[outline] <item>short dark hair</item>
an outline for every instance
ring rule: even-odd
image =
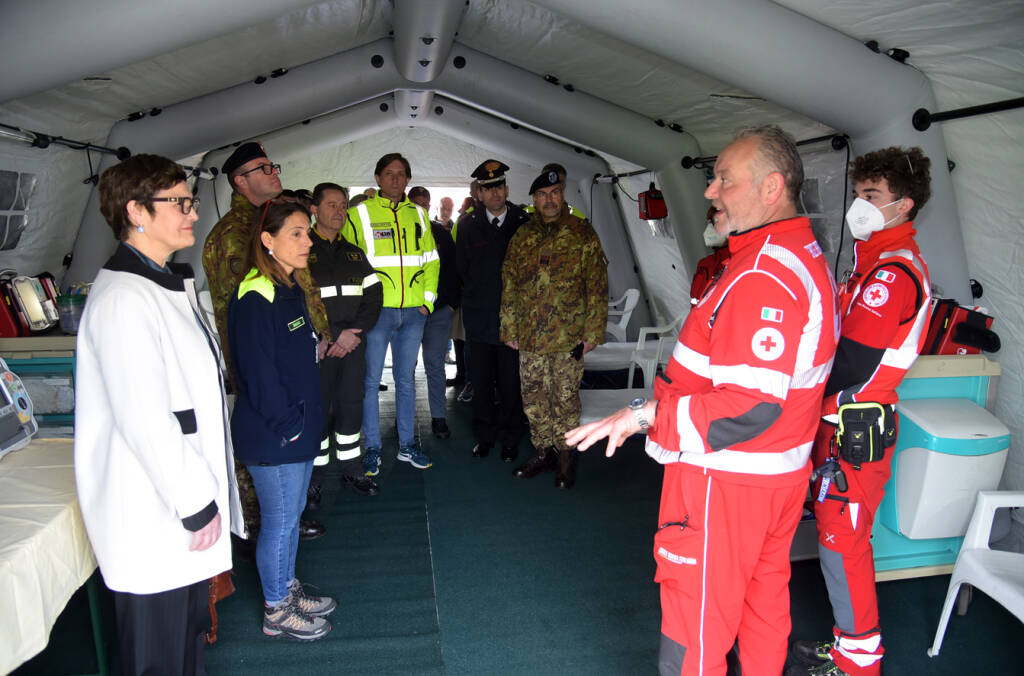
[[[766,175],[776,171],[782,173],[790,201],[797,205],[804,180],[803,164],[793,137],[776,125],[764,125],[742,129],[736,134],[734,141],[750,138],[758,139],[757,160]]]
[[[261,216],[258,228],[254,232],[250,245],[247,269],[256,267],[262,275],[267,277],[277,284],[283,284],[290,287],[293,282],[280,265],[269,253],[262,241],[261,235],[264,231],[274,236],[280,231],[288,217],[296,213],[302,213],[309,219],[310,213],[300,202],[284,200],[277,198],[267,201],[260,209]]]
[[[316,185],[313,191],[312,198],[312,204],[319,206],[322,201],[324,193],[328,190],[336,190],[343,193],[348,200],[348,190],[338,184],[331,182],[323,182]]]
[[[425,196],[429,202],[431,198],[430,193],[428,189],[422,186],[415,186],[409,190],[407,195],[410,200],[416,197]]]
[[[187,176],[183,168],[168,158],[151,154],[140,154],[131,157],[105,170],[99,180],[100,211],[113,231],[115,238],[120,241],[126,240],[132,225],[127,213],[128,202],[135,201],[144,206],[151,216],[154,212],[154,204],[151,200],[158,191],[164,190],[186,181]]]
[[[408,160],[399,153],[388,153],[383,156],[377,161],[374,172],[374,176],[379,176],[388,165],[395,161],[400,161],[403,165],[406,172],[406,177],[410,179],[412,178],[411,168]]]
[[[910,197],[915,205],[908,213],[908,218],[912,220],[931,196],[930,179],[930,158],[924,154],[920,147],[905,148],[899,147],[889,147],[868,153],[853,160],[850,165],[849,176],[854,183],[870,180],[885,180],[891,192],[898,197]]]

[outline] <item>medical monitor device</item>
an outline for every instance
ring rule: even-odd
[[[17,450],[27,445],[38,430],[38,426],[33,414],[33,405],[21,379],[7,368],[6,362],[0,357],[0,460],[10,451]]]

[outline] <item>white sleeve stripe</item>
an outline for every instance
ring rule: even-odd
[[[756,390],[779,399],[785,399],[790,386],[791,377],[783,372],[761,367],[754,367],[747,365],[735,365],[731,366],[719,365],[711,365],[712,380],[715,385],[728,384],[737,385],[749,390]]]
[[[344,296],[361,296],[363,292],[363,287],[360,285],[341,285],[341,294]]]
[[[689,408],[691,396],[684,396],[677,402],[677,430],[679,434],[679,448],[686,452],[695,453],[704,453],[705,448],[703,439],[695,427],[691,418]]]
[[[831,358],[828,362],[798,372],[794,374],[790,387],[793,389],[804,389],[813,388],[826,382],[831,372],[833,362]]]
[[[363,283],[363,289],[367,288],[375,284],[381,283],[376,273],[371,273],[364,278]]]
[[[672,356],[676,361],[689,370],[699,376],[710,379],[711,375],[710,368],[710,361],[709,356],[698,353],[681,342],[677,341],[673,350]]]
[[[334,286],[327,287],[320,287],[320,297],[323,299],[335,297],[337,296],[337,288]]]

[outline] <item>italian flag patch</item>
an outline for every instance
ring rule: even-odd
[[[777,323],[781,323],[783,320],[783,314],[782,310],[768,307],[762,307],[761,314],[761,319],[765,321],[769,321]]]
[[[894,281],[896,277],[894,273],[886,270],[880,270],[876,273],[875,278],[880,280],[886,283],[890,283]]]

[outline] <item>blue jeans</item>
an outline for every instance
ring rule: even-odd
[[[444,418],[446,414],[446,387],[445,358],[448,348],[452,314],[452,308],[446,305],[436,309],[426,320],[422,340],[422,352],[427,384],[429,406],[431,418]]]
[[[396,308],[384,307],[376,324],[366,335],[366,374],[364,384],[364,399],[362,425],[366,448],[381,448],[379,409],[379,388],[388,346],[390,343],[393,365],[392,369],[396,387],[396,413],[400,447],[415,443],[415,398],[414,375],[426,317],[418,308]]]
[[[313,464],[312,460],[307,462],[276,465],[247,464],[259,503],[261,516],[261,526],[256,548],[256,561],[266,603],[273,605],[288,596],[288,585],[295,577],[295,562],[299,536],[299,520],[306,502],[306,496]]]

